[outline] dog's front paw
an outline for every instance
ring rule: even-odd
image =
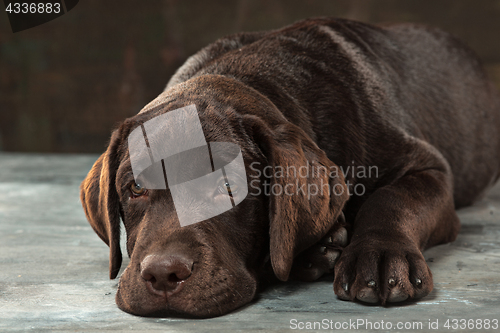
[[[409,241],[379,240],[367,237],[366,239],[358,239],[345,248],[335,267],[334,291],[341,300],[358,300],[369,303],[401,302],[410,299],[416,299],[421,298],[429,294],[433,288],[432,274],[420,250]]]
[[[342,212],[338,220],[338,224],[323,237],[319,242],[296,257],[291,272],[291,278],[303,281],[312,281],[316,280],[324,274],[333,273],[336,262],[340,255],[343,248],[347,245],[348,239],[348,234],[345,225],[345,219]]]

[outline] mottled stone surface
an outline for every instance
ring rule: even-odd
[[[328,321],[341,322],[368,320],[374,325],[393,323],[393,333],[398,322],[420,322],[424,331],[428,331],[429,322],[439,321],[439,331],[443,331],[446,319],[500,319],[500,186],[496,186],[483,201],[458,213],[464,226],[456,242],[431,249],[424,254],[433,272],[435,285],[434,291],[420,302],[386,307],[339,301],[332,291],[332,276],[315,283],[285,283],[268,288],[253,304],[226,316],[207,320],[157,319],[134,317],[119,310],[113,302],[118,280],[108,281],[108,248],[94,233],[87,222],[79,202],[78,186],[98,156],[92,155],[44,155],[0,154],[0,332],[25,331],[41,332],[46,331],[100,331],[231,332],[259,330],[268,331],[290,331],[292,318],[300,322]],[[360,331],[371,331],[364,325],[359,325]],[[464,329],[470,333],[480,329]]]

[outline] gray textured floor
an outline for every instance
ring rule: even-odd
[[[398,322],[421,322],[423,329],[410,329],[405,331],[428,331],[429,320],[434,323],[439,319],[439,331],[443,331],[446,319],[500,319],[500,186],[496,186],[483,201],[458,213],[464,226],[457,242],[428,250],[425,255],[434,274],[435,290],[419,303],[410,303],[395,307],[370,306],[338,300],[332,290],[331,279],[309,284],[289,283],[273,287],[261,294],[259,300],[241,310],[222,317],[204,320],[166,319],[149,319],[131,316],[120,311],[114,303],[117,281],[108,280],[108,249],[90,228],[81,209],[78,196],[78,185],[98,156],[78,155],[32,155],[0,154],[0,331],[83,331],[87,332],[107,330],[126,331],[201,332],[211,331],[225,332],[259,330],[268,331],[292,331],[294,318],[298,322],[330,321],[342,323],[359,320],[369,320],[375,328],[384,320],[384,328],[391,322],[393,333]],[[470,327],[463,330],[469,332],[485,331]],[[371,331],[364,325],[359,325],[360,331]]]

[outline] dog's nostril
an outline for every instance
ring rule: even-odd
[[[168,280],[171,282],[177,283],[178,282],[183,281],[183,279],[179,278],[175,273],[171,273],[173,274],[170,274]]]
[[[141,276],[145,281],[150,292],[159,295],[163,295],[167,292],[171,293],[179,291],[181,286],[181,282],[187,279],[191,274],[193,266],[193,261],[182,256],[174,255],[148,255],[141,263]]]

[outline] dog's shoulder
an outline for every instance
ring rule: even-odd
[[[252,43],[258,40],[264,36],[266,32],[245,32],[227,36],[219,39],[215,42],[205,47],[187,59],[185,63],[179,68],[169,81],[165,89],[165,90],[175,85],[186,81],[195,75],[200,70],[210,62],[215,60],[219,57],[228,52]]]
[[[165,90],[173,86],[186,81],[196,75],[201,70],[230,52],[244,47],[259,41],[263,41],[267,47],[259,48],[261,54],[265,49],[267,53],[273,54],[284,48],[283,40],[294,40],[296,43],[310,47],[319,45],[321,40],[318,41],[314,38],[325,34],[320,29],[329,25],[333,26],[334,30],[343,35],[349,34],[354,29],[364,29],[367,34],[370,29],[379,29],[374,26],[344,19],[328,18],[311,18],[296,22],[283,28],[274,30],[254,32],[244,32],[226,36],[221,38],[205,47],[187,59],[171,78],[166,86]],[[360,30],[355,34],[360,34]]]

